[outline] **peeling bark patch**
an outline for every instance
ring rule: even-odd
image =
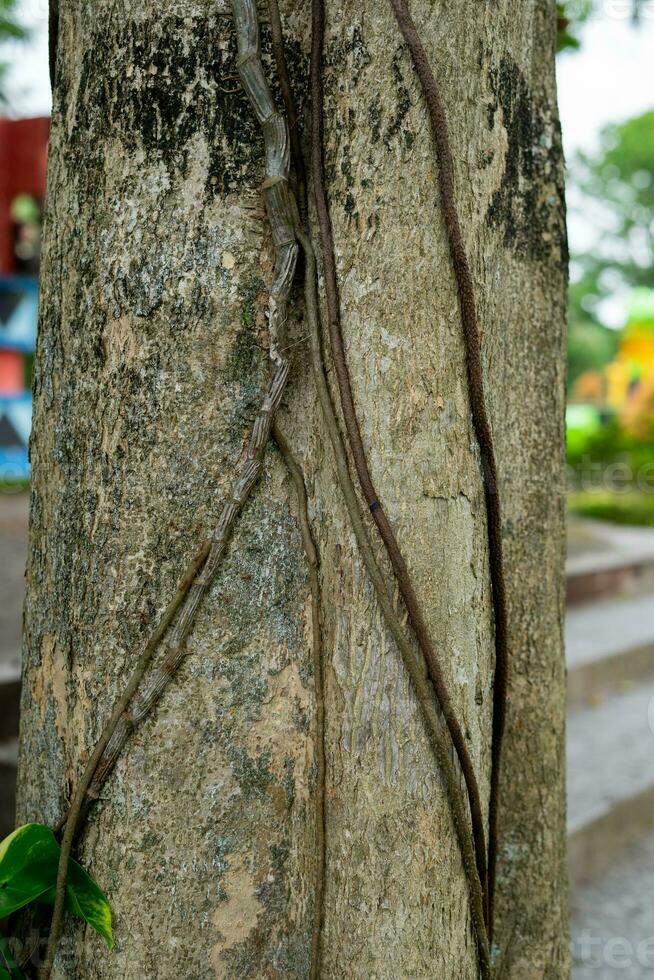
[[[548,106],[535,102],[525,77],[509,55],[504,55],[498,68],[492,68],[489,74],[491,90],[496,101],[488,106],[488,128],[493,129],[498,119],[508,135],[502,180],[488,207],[486,219],[489,226],[503,229],[505,247],[514,251],[522,258],[545,259],[555,252],[562,260],[567,257],[564,222],[561,205],[562,189],[559,176],[560,146],[560,132]]]

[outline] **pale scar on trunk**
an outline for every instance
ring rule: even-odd
[[[41,646],[41,670],[36,673],[34,683],[34,694],[35,702],[40,705],[41,717],[45,723],[49,699],[51,698],[54,711],[55,724],[58,735],[63,740],[66,735],[68,707],[66,688],[66,676],[65,657],[63,652],[57,644],[56,637],[51,634],[44,634]]]
[[[214,924],[223,938],[212,949],[210,959],[217,980],[227,980],[229,965],[224,956],[229,950],[245,941],[256,926],[258,917],[262,907],[256,893],[256,882],[245,866],[245,856],[238,856],[225,878],[225,888],[229,897],[215,911],[213,917]]]

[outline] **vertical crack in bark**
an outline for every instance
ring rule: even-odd
[[[501,514],[494,444],[485,396],[481,350],[481,342],[473,280],[463,240],[456,204],[453,161],[445,110],[433,71],[408,7],[407,0],[391,0],[398,25],[408,47],[427,105],[438,162],[440,199],[457,287],[466,353],[469,395],[472,419],[480,451],[485,497],[491,586],[495,623],[495,653],[496,657],[493,700],[492,761],[489,814],[488,889],[488,928],[492,942],[494,896],[496,881],[499,787],[502,743],[505,725],[507,686],[508,649],[505,574],[504,569]]]
[[[424,658],[464,776],[467,792],[475,845],[477,867],[484,894],[484,906],[488,914],[487,863],[483,812],[478,783],[470,753],[444,678],[442,668],[400,547],[373,482],[361,435],[342,336],[340,302],[333,236],[324,172],[324,136],[322,62],[324,38],[324,0],[312,0],[312,47],[310,77],[312,124],[311,145],[313,182],[322,246],[325,288],[329,320],[329,334],[348,442],[362,492],[386,549],[408,616],[410,624]]]
[[[312,652],[316,714],[315,724],[316,732],[315,820],[316,828],[316,869],[310,969],[310,980],[318,980],[321,970],[321,945],[326,877],[326,770],[324,670],[322,643],[321,598],[319,575],[319,560],[308,516],[308,501],[302,469],[293,454],[286,436],[278,421],[273,425],[273,436],[279,447],[293,482],[297,497],[300,531],[307,561],[311,596]]]

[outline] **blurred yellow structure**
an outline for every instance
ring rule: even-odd
[[[578,378],[573,387],[570,399],[571,403],[594,405],[617,416],[624,431],[640,439],[654,436],[654,291],[647,289],[634,290],[629,306],[627,322],[621,333],[618,349],[614,360],[601,369],[586,371]]]

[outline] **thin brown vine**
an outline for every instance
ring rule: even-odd
[[[322,350],[317,291],[317,274],[314,250],[309,236],[298,226],[298,237],[305,254],[305,304],[309,332],[312,367],[322,414],[334,452],[337,476],[361,557],[374,589],[387,626],[397,645],[414,690],[425,723],[426,733],[437,760],[451,811],[463,861],[470,896],[472,920],[478,948],[481,973],[484,980],[491,976],[490,954],[484,912],[483,894],[476,866],[475,848],[457,772],[452,759],[450,731],[442,724],[433,687],[425,672],[424,660],[416,655],[390,599],[386,583],[368,536],[357,494],[349,472],[346,450],[340,432],[327,380]]]
[[[319,980],[321,963],[321,945],[326,877],[326,762],[325,739],[325,704],[319,569],[318,555],[308,516],[308,501],[302,469],[294,456],[287,438],[278,421],[273,425],[273,436],[285,461],[296,491],[300,531],[307,561],[311,599],[312,641],[312,652],[314,683],[314,693],[316,704],[316,767],[314,796],[316,833],[316,872],[314,892],[314,909],[312,929],[310,980]]]
[[[85,795],[101,757],[123,714],[140,683],[159,645],[166,633],[197,574],[208,556],[210,544],[207,540],[201,547],[190,563],[177,588],[175,595],[164,611],[155,629],[149,638],[143,651],[133,670],[122,694],[116,702],[114,709],[101,734],[89,759],[76,789],[81,796]],[[59,833],[71,817],[73,810],[73,803],[54,828],[55,833]]]
[[[301,215],[305,215],[306,207],[306,172],[299,131],[299,121],[296,107],[292,92],[285,52],[281,19],[277,0],[268,0],[268,8],[270,20],[272,46],[280,89],[286,112],[291,144],[291,151],[297,185],[297,201]]]
[[[487,917],[486,854],[482,809],[473,767],[447,692],[433,646],[405,564],[391,527],[379,502],[370,475],[356,415],[347,365],[344,352],[340,322],[340,307],[331,224],[324,180],[323,141],[322,51],[324,34],[324,10],[321,1],[312,6],[312,47],[311,66],[312,132],[311,139],[314,192],[323,247],[323,260],[332,346],[349,443],[364,494],[385,544],[412,624],[424,656],[430,667],[430,677],[434,684],[432,669],[441,682],[441,695],[450,708],[451,718],[446,720],[447,728],[456,750],[455,736],[458,730],[461,751],[467,762],[467,787],[472,796],[469,802],[472,817],[476,870],[468,871],[472,876],[471,889],[475,889],[477,876],[482,890],[483,917]],[[277,65],[281,64],[284,78],[288,80],[283,35],[277,0],[268,0],[271,21],[276,24],[277,46],[275,50]],[[290,84],[281,86],[288,117],[298,118]],[[298,155],[295,162],[297,172],[304,176],[306,172],[299,140],[295,150]],[[304,228],[299,237],[304,248],[304,242],[311,244],[308,230]],[[356,505],[358,513],[358,499],[355,492],[348,507]],[[347,502],[348,496],[344,482],[340,480],[342,491]],[[336,425],[335,433],[340,441],[340,431]],[[345,451],[344,458],[348,476],[347,455]],[[397,623],[397,631],[404,637],[401,627]],[[459,792],[450,787],[450,792]]]
[[[311,152],[313,185],[321,239],[325,290],[329,322],[329,334],[348,443],[362,492],[385,546],[408,616],[410,624],[427,665],[440,707],[450,733],[466,784],[475,845],[477,867],[484,894],[484,903],[487,910],[487,865],[483,810],[473,763],[444,678],[438,655],[435,649],[402,552],[373,482],[359,426],[342,335],[340,302],[333,236],[324,172],[324,142],[322,70],[324,35],[324,0],[312,0],[312,47],[310,77],[312,104]]]
[[[122,694],[118,699],[77,784],[69,809],[55,828],[55,832],[64,831],[61,847],[61,856],[57,877],[55,901],[44,966],[40,972],[44,980],[50,976],[62,927],[68,864],[72,846],[80,825],[86,815],[83,811],[90,787],[98,766],[127,710],[150,663],[155,652],[187,595],[193,583],[206,561],[210,550],[210,543],[205,541],[189,565],[179,584],[174,596],[166,608],[135,666]]]
[[[492,941],[498,841],[498,811],[501,756],[506,712],[508,656],[506,593],[502,533],[502,522],[495,451],[485,395],[480,334],[474,284],[463,240],[456,203],[454,168],[446,115],[438,85],[420,37],[410,13],[407,0],[390,0],[401,32],[409,49],[428,110],[438,160],[440,200],[458,293],[465,344],[471,414],[480,452],[486,507],[490,574],[495,624],[495,668],[493,702],[492,763],[489,809],[488,891],[489,895],[488,919],[489,933]]]
[[[135,681],[131,697],[122,696],[118,704],[126,703],[119,713],[117,705],[105,733],[114,725],[102,749],[97,746],[76,790],[63,830],[53,911],[44,964],[40,972],[41,980],[49,980],[62,930],[69,859],[85,797],[95,798],[135,727],[149,714],[186,656],[185,643],[201,601],[222,559],[239,513],[261,473],[274,415],[284,392],[289,372],[289,362],[282,355],[279,348],[286,322],[288,300],[296,268],[298,249],[293,227],[295,214],[288,185],[290,161],[289,136],[285,117],[276,110],[261,64],[256,6],[251,0],[232,0],[239,52],[239,75],[262,129],[266,148],[266,175],[263,191],[275,249],[275,266],[268,301],[268,319],[273,376],[260,408],[240,470],[222,512],[208,549],[177,606],[177,619],[170,632],[163,661],[153,672],[149,684],[140,696],[134,695],[149,659]],[[91,763],[97,754],[99,758],[92,770]]]

